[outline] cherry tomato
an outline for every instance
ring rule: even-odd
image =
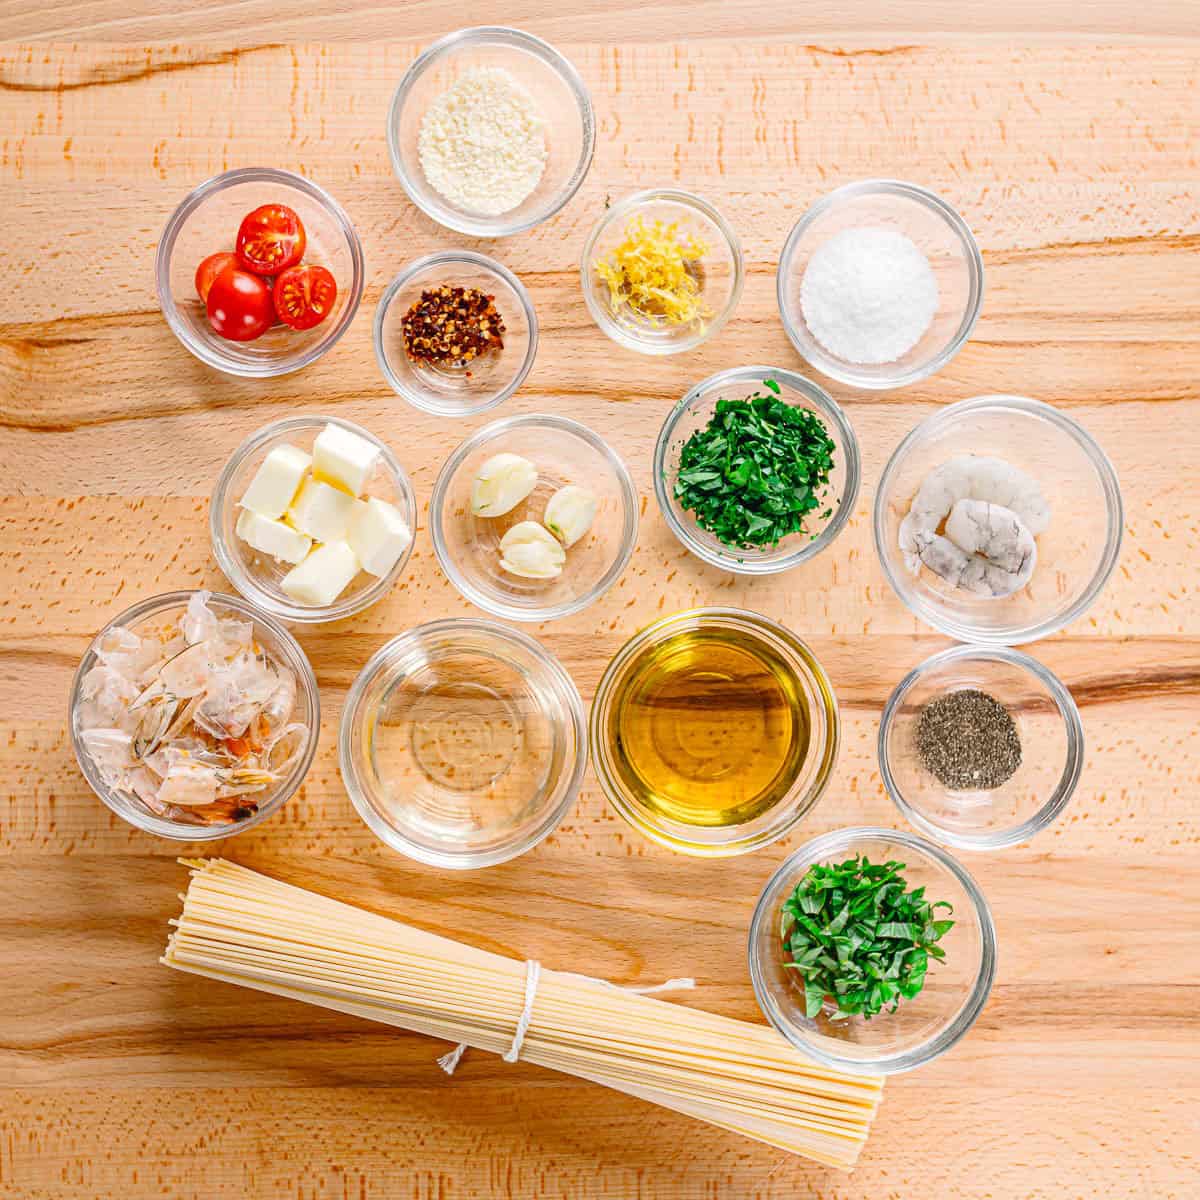
[[[271,327],[275,319],[269,284],[257,275],[242,270],[236,266],[228,266],[212,281],[207,300],[207,312],[211,325],[218,335],[230,340],[247,341],[259,337]]]
[[[276,279],[273,292],[273,301],[278,318],[293,329],[307,330],[321,323],[333,309],[337,294],[336,281],[330,271],[319,265],[301,265],[284,270]]]
[[[238,264],[236,255],[230,252],[217,252],[205,258],[198,267],[195,274],[195,287],[198,294],[203,301],[207,301],[208,296],[212,283],[216,277],[225,267]]]
[[[291,208],[277,204],[268,204],[257,208],[243,219],[239,228],[236,243],[237,258],[244,269],[260,275],[274,275],[300,262],[306,248],[306,234],[299,217]]]

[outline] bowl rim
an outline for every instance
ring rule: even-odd
[[[777,263],[776,278],[776,300],[784,330],[797,353],[825,376],[842,383],[865,390],[882,391],[903,387],[929,377],[947,365],[959,352],[969,339],[981,313],[985,287],[985,275],[982,255],[972,230],[959,212],[938,194],[920,185],[902,180],[881,177],[855,181],[832,190],[818,199],[797,221],[786,238]],[[839,204],[871,194],[899,196],[914,202],[940,215],[956,235],[963,249],[969,277],[968,298],[957,331],[941,351],[926,363],[892,375],[868,373],[829,354],[811,337],[805,337],[789,314],[785,280],[802,236],[814,222]]]
[[[1071,799],[1082,773],[1085,749],[1085,737],[1077,704],[1069,690],[1050,669],[1023,652],[1007,647],[965,644],[948,648],[927,658],[909,671],[896,686],[883,709],[877,737],[877,756],[885,789],[902,815],[925,835],[944,844],[968,851],[986,851],[1007,848],[1028,840],[1057,820]],[[943,828],[914,806],[905,796],[893,775],[887,743],[888,735],[905,697],[917,682],[945,665],[970,659],[1001,662],[1027,671],[1050,693],[1066,730],[1067,750],[1063,770],[1048,800],[1028,819],[999,832],[981,835],[965,834]]]
[[[716,207],[698,194],[674,186],[658,186],[639,190],[607,206],[594,223],[585,241],[580,259],[580,282],[585,304],[596,325],[612,340],[625,348],[653,356],[668,356],[696,348],[717,334],[731,318],[740,300],[744,284],[745,272],[744,254],[737,233]],[[594,248],[601,235],[615,220],[626,218],[643,205],[666,201],[700,212],[717,227],[725,241],[733,262],[733,278],[729,297],[721,311],[694,334],[674,341],[658,342],[640,338],[614,321],[593,295]]]
[[[338,738],[339,769],[346,792],[359,816],[380,841],[399,853],[426,865],[453,870],[471,870],[497,865],[527,853],[557,829],[577,799],[588,759],[588,731],[581,695],[570,673],[552,652],[526,632],[483,617],[441,618],[412,627],[381,646],[358,672],[348,692],[339,723]],[[575,755],[562,795],[530,835],[489,851],[466,854],[434,849],[413,842],[388,824],[372,805],[354,764],[351,748],[357,714],[368,686],[400,646],[419,646],[431,636],[469,631],[490,637],[528,651],[551,675],[564,696],[575,741]]]
[[[69,694],[67,720],[72,749],[81,774],[98,798],[116,815],[136,828],[177,841],[207,842],[227,838],[263,823],[285,805],[302,786],[315,756],[320,739],[320,690],[309,658],[295,637],[283,624],[242,597],[201,587],[157,594],[131,605],[108,621],[91,640],[76,669]],[[311,721],[305,747],[286,786],[270,801],[260,806],[257,812],[238,822],[217,826],[184,826],[157,815],[132,808],[129,812],[119,807],[82,744],[76,718],[83,679],[96,659],[95,648],[102,637],[112,629],[132,626],[168,609],[185,607],[192,596],[208,590],[210,605],[221,605],[266,628],[289,655],[288,667],[296,671],[298,685],[311,707]]]
[[[533,365],[539,345],[539,326],[535,307],[527,290],[517,275],[497,260],[478,252],[464,249],[448,249],[428,254],[412,261],[395,276],[384,291],[376,308],[372,334],[376,360],[387,382],[398,395],[413,407],[436,416],[463,417],[475,415],[492,409],[511,397],[525,381]],[[435,266],[466,263],[498,278],[516,294],[523,310],[528,330],[528,343],[523,360],[509,383],[494,395],[481,402],[465,406],[430,399],[426,394],[408,386],[393,370],[384,343],[384,325],[389,309],[402,288],[422,273]]]
[[[736,575],[761,576],[776,574],[796,567],[814,557],[832,543],[850,520],[856,505],[861,484],[861,455],[856,434],[842,407],[818,384],[789,369],[758,365],[722,370],[695,384],[668,412],[660,428],[653,456],[653,483],[659,510],[671,531],[685,548],[706,563]],[[806,397],[834,427],[845,462],[846,482],[837,510],[821,532],[790,553],[774,559],[751,561],[736,558],[732,549],[726,554],[704,545],[674,513],[667,490],[666,459],[672,435],[682,415],[707,392],[727,385],[757,382],[761,388],[767,378],[772,378]]]
[[[917,834],[882,827],[860,826],[834,830],[816,837],[794,850],[773,872],[759,894],[750,923],[747,941],[747,954],[754,995],[765,1018],[793,1046],[823,1064],[854,1074],[878,1076],[900,1073],[924,1065],[948,1051],[971,1029],[988,999],[996,975],[997,945],[995,925],[987,899],[972,875],[946,850]],[[760,935],[768,921],[773,929],[778,915],[768,898],[779,882],[798,875],[798,869],[838,854],[850,852],[863,842],[880,840],[933,859],[954,876],[970,900],[976,914],[980,939],[980,966],[965,1003],[947,1027],[912,1049],[871,1060],[856,1059],[830,1053],[802,1034],[776,1010],[771,990],[767,985],[757,948]]]
[[[392,588],[409,561],[416,539],[418,513],[415,492],[407,472],[386,443],[371,431],[344,418],[317,413],[279,418],[251,433],[231,453],[218,475],[209,505],[209,533],[214,556],[222,572],[237,591],[258,610],[265,612],[280,620],[313,625],[342,619],[358,613],[378,601]],[[245,570],[226,542],[222,528],[224,509],[239,502],[230,493],[235,475],[243,464],[272,440],[282,435],[319,430],[330,423],[369,441],[379,449],[410,521],[412,536],[407,547],[388,573],[349,598],[321,607],[304,606],[279,599],[264,588]]]
[[[498,25],[470,26],[450,33],[429,44],[411,63],[394,91],[389,105],[386,128],[387,145],[393,172],[413,204],[442,227],[471,236],[487,238],[505,237],[529,230],[558,213],[575,196],[587,175],[593,159],[596,137],[596,122],[589,89],[573,63],[548,42],[521,29]],[[431,204],[419,193],[405,167],[397,133],[402,109],[418,79],[436,61],[456,50],[486,43],[496,43],[528,51],[557,73],[572,93],[581,119],[581,154],[557,201],[522,221],[506,221],[501,218],[474,217],[445,206]]]
[[[589,721],[592,766],[607,801],[631,827],[657,843],[676,852],[704,858],[728,858],[759,849],[787,835],[816,807],[833,777],[841,746],[841,714],[836,692],[823,665],[805,641],[780,622],[753,610],[729,606],[700,606],[662,616],[628,637],[608,662],[597,685],[590,708]],[[722,620],[760,632],[763,627],[784,643],[803,662],[824,702],[826,733],[817,772],[810,786],[782,821],[749,835],[718,843],[691,841],[668,835],[645,817],[644,811],[630,804],[616,781],[608,763],[607,743],[600,722],[616,677],[645,645],[672,627],[707,619]]]
[[[878,561],[891,588],[911,612],[933,628],[961,642],[990,646],[1014,646],[1032,642],[1060,631],[1087,611],[1104,589],[1118,561],[1123,538],[1124,508],[1118,477],[1110,459],[1100,445],[1080,423],[1046,402],[1013,394],[993,393],[965,399],[943,407],[918,422],[899,442],[886,463],[876,488],[872,519],[873,537]],[[907,452],[929,433],[952,423],[964,414],[1012,409],[1023,415],[1046,420],[1073,439],[1091,463],[1105,496],[1108,524],[1105,551],[1090,582],[1075,601],[1060,613],[1043,619],[990,631],[945,616],[914,590],[907,587],[890,561],[885,528],[888,488]]]
[[[320,358],[340,340],[351,324],[361,302],[365,281],[364,259],[360,239],[346,211],[332,195],[313,181],[285,169],[266,167],[244,167],[229,170],[210,177],[189,192],[169,216],[158,241],[154,268],[157,297],[165,320],[181,344],[200,361],[224,373],[243,378],[272,378],[299,370]],[[327,331],[325,336],[297,354],[254,363],[235,363],[218,353],[208,344],[196,338],[180,315],[170,287],[170,262],[178,235],[188,217],[208,198],[234,185],[248,182],[267,182],[287,185],[305,193],[324,208],[339,227],[348,244],[352,263],[351,279],[345,307],[337,322]]]
[[[556,619],[582,611],[611,588],[624,572],[635,550],[639,523],[637,492],[625,463],[605,439],[583,424],[570,418],[549,414],[517,414],[492,422],[465,439],[444,462],[435,481],[429,504],[429,523],[435,554],[444,574],[465,598],[487,613],[513,621],[533,623]],[[616,477],[624,508],[620,551],[601,578],[591,589],[557,605],[525,607],[495,599],[474,585],[459,569],[447,547],[443,519],[443,512],[451,480],[467,457],[494,439],[515,429],[548,427],[579,438],[604,457]]]

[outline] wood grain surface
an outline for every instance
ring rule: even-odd
[[[945,643],[906,611],[885,584],[868,537],[873,487],[896,440],[941,404],[983,392],[1024,392],[1062,406],[1095,433],[1118,467],[1126,505],[1125,549],[1109,587],[1087,616],[1032,651],[1065,679],[1081,705],[1089,750],[1080,789],[1060,822],[1031,845],[968,861],[994,907],[1001,950],[996,988],[973,1034],[942,1060],[891,1082],[862,1164],[847,1178],[582,1082],[473,1054],[451,1082],[433,1064],[443,1045],[167,971],[156,963],[184,876],[174,846],[126,827],[92,796],[75,768],[63,725],[69,678],[92,633],[125,605],[169,588],[224,585],[206,541],[207,497],[222,462],[247,433],[285,412],[332,412],[366,424],[399,450],[425,507],[439,461],[483,420],[441,421],[411,411],[386,388],[370,349],[370,317],[384,285],[405,262],[438,246],[477,244],[437,228],[408,204],[388,165],[382,127],[389,94],[423,39],[485,16],[482,4],[348,5],[196,4],[181,16],[159,2],[0,3],[0,247],[0,1197],[296,1197],[304,1200],[493,1197],[888,1200],[1192,1198],[1200,1165],[1200,741],[1200,148],[1200,44],[1188,40],[1194,5],[1004,5],[912,4],[900,29],[882,2],[838,22],[841,6],[815,3],[804,31],[791,7],[750,2],[682,6],[518,3],[504,18],[560,40],[592,88],[600,136],[584,188],[558,217],[526,235],[482,245],[522,275],[539,311],[544,340],[529,380],[504,412],[554,411],[586,420],[625,455],[643,498],[640,545],[620,585],[579,616],[534,629],[590,695],[606,660],[635,628],[663,612],[713,600],[756,608],[796,628],[826,664],[842,703],[846,739],[832,787],[798,836],[738,861],[696,862],[651,846],[608,811],[592,777],[561,830],[524,858],[465,878],[421,868],[383,849],[355,816],[336,773],[335,732],[345,691],[360,666],[388,637],[430,616],[471,613],[437,569],[423,519],[407,576],[379,606],[342,624],[299,633],[323,686],[320,754],[303,789],[274,820],[216,849],[242,862],[455,935],[477,929],[492,947],[629,983],[694,973],[702,984],[686,1003],[758,1020],[745,966],[744,934],[757,890],[788,851],[810,835],[853,823],[900,824],[879,778],[873,746],[881,704],[904,671]],[[687,556],[657,516],[649,452],[666,409],[694,380],[739,363],[798,365],[774,308],[775,259],[790,225],[822,191],[868,174],[907,177],[938,189],[968,217],[984,251],[989,289],[974,339],[937,378],[892,394],[859,394],[834,385],[863,445],[865,483],[849,529],[811,565],[774,580],[734,581]],[[269,384],[234,381],[203,368],[176,343],[156,308],[150,263],[169,210],[200,180],[228,167],[261,163],[301,171],[334,191],[359,227],[367,257],[367,295],[350,333],[320,364]],[[735,319],[700,351],[663,361],[620,352],[587,319],[575,275],[582,239],[607,197],[664,180],[705,192],[742,234],[749,276]],[[1079,33],[1105,40],[997,40],[992,32]]]

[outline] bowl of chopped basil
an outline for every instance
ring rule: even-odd
[[[751,366],[719,372],[693,387],[675,406],[662,425],[655,451],[654,479],[657,501],[666,521],[683,545],[703,561],[734,574],[767,575],[790,569],[814,557],[837,537],[852,513],[859,486],[860,464],[856,435],[842,410],[823,389],[795,372],[764,366]]]
[[[749,966],[756,997],[766,1018],[787,1040],[818,1061],[850,1072],[890,1075],[922,1065],[948,1050],[969,1031],[986,1003],[996,971],[996,934],[989,907],[973,877],[944,850],[917,835],[880,828],[851,828],[825,834],[807,843],[784,861],[762,890],[749,933]]]

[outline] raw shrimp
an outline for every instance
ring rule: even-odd
[[[916,576],[923,565],[955,586],[984,597],[1001,598],[1014,594],[1028,583],[1037,562],[1035,536],[1047,528],[1051,512],[1035,480],[1003,459],[965,454],[947,461],[930,473],[922,483],[899,529],[899,544],[908,571]],[[938,531],[945,521],[944,535]]]
[[[258,811],[253,794],[267,790],[285,776],[303,747],[306,726],[288,723],[296,703],[297,682],[293,673],[274,661],[255,643],[253,623],[218,617],[208,606],[209,593],[195,593],[176,624],[140,635],[130,628],[110,630],[96,647],[98,662],[83,680],[79,713],[80,743],[109,788],[126,793],[157,815],[191,823],[221,824]]]

